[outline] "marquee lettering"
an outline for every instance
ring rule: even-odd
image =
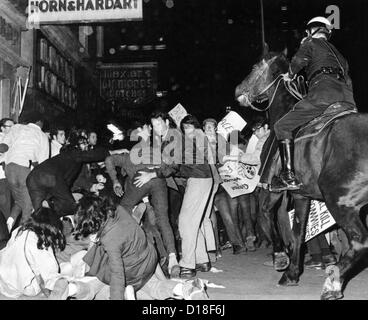
[[[39,1],[31,1],[30,5],[35,7],[39,9],[42,13],[49,12],[59,12],[76,11],[99,10],[132,9],[138,9],[138,0],[41,0]]]

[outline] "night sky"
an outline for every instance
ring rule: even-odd
[[[260,13],[260,0],[229,0],[225,1],[213,0],[173,0],[174,6],[168,9],[164,0],[144,0],[144,20],[139,22],[128,22],[106,25],[105,40],[106,62],[149,61],[159,61],[159,89],[169,91],[164,103],[171,107],[180,102],[191,112],[202,118],[209,116],[220,117],[224,115],[226,105],[232,106],[236,111],[238,105],[234,98],[235,87],[249,72],[253,64],[257,62],[262,52]],[[290,58],[295,52],[302,37],[306,22],[316,15],[329,16],[325,12],[327,5],[337,5],[340,9],[340,30],[335,30],[331,40],[348,60],[354,85],[355,97],[360,111],[368,111],[368,94],[366,88],[368,70],[367,63],[367,27],[368,1],[360,0],[345,1],[341,0],[328,1],[322,0],[264,0],[265,38],[271,50],[281,50],[288,46]],[[109,48],[117,47],[121,44],[160,44],[165,43],[168,49],[154,54],[126,53],[118,52],[112,57],[108,52]],[[248,114],[243,108],[239,110],[246,118]]]

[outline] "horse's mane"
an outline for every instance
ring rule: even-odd
[[[269,110],[270,114],[270,123],[271,127],[279,119],[293,106],[296,101],[286,90],[282,84],[279,85],[278,91],[271,107]],[[272,51],[265,54],[260,57],[260,61],[263,59],[268,63],[269,67],[270,76],[269,81],[276,79],[279,75],[287,72],[289,68],[289,61],[287,57],[283,52],[278,52]],[[259,70],[255,69],[253,70],[257,72]]]
[[[285,54],[281,52],[270,52],[265,54],[262,58],[268,61],[275,57],[276,57],[275,61],[270,67],[274,77],[276,77],[278,74],[287,72],[289,67],[289,61]]]

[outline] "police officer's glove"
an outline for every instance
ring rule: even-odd
[[[286,73],[283,75],[283,80],[289,82],[293,81],[295,79],[295,75],[290,74],[290,72]]]

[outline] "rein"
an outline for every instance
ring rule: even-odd
[[[297,80],[297,84],[295,84],[295,82],[285,80],[287,73],[283,74],[281,74],[276,77],[266,88],[261,91],[258,95],[259,96],[266,92],[277,82],[277,84],[271,99],[269,102],[268,106],[264,109],[260,109],[254,106],[250,101],[248,96],[246,96],[247,103],[252,109],[260,112],[264,112],[268,110],[271,106],[275,97],[277,91],[280,84],[281,80],[284,80],[284,85],[287,91],[294,97],[298,100],[302,100],[303,99],[303,95],[302,94],[298,89],[298,84],[299,86],[302,80],[303,82],[303,77],[301,76],[297,77],[296,82]]]
[[[300,92],[299,88],[301,88],[301,86],[304,80],[304,77],[302,76],[298,76],[296,79],[296,83],[293,81],[284,81],[285,88],[286,88],[288,92],[298,100],[302,100],[303,98],[303,94]]]

